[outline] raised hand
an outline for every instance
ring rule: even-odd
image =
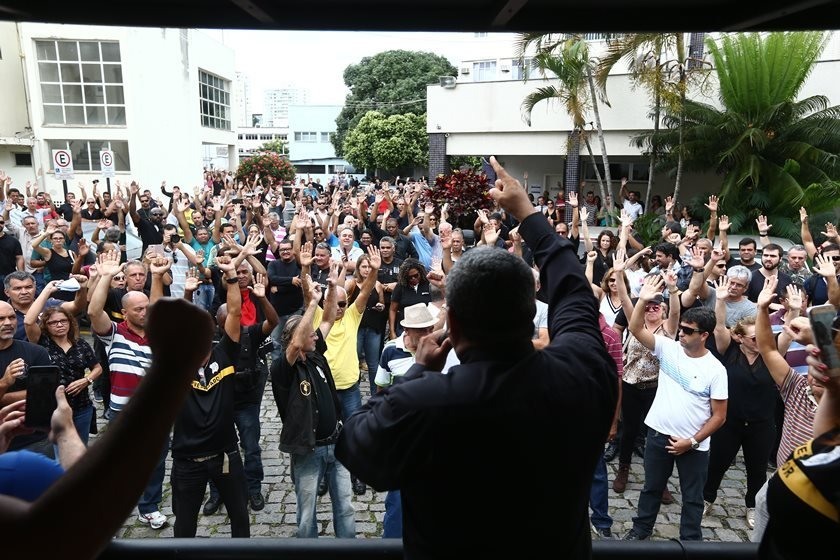
[[[586,224],[589,216],[589,213],[586,207],[580,207],[579,210],[580,220],[582,224]]]
[[[185,291],[189,292],[193,292],[198,289],[200,283],[198,270],[192,267],[185,273],[185,280],[184,287]]]
[[[756,302],[758,307],[766,309],[775,298],[776,296],[776,289],[778,282],[778,277],[775,275],[765,279],[763,288],[759,294]]]
[[[664,283],[662,276],[649,276],[644,279],[639,294],[639,300],[646,301],[644,302],[651,301],[656,296],[661,294]]]
[[[99,275],[104,277],[107,276],[110,282],[110,277],[116,274],[122,269],[123,265],[120,264],[120,252],[117,250],[112,250],[110,251],[106,251],[98,255],[98,271]]]
[[[327,281],[328,286],[334,287],[340,284],[341,279],[344,278],[345,274],[344,270],[345,268],[343,263],[334,259],[330,264],[330,272],[328,276]]]
[[[594,263],[597,257],[597,252],[593,250],[587,253],[587,264]]]
[[[483,225],[483,235],[485,242],[489,246],[493,246],[498,239],[499,235],[495,228],[492,224],[488,223]]]
[[[301,267],[310,267],[312,262],[312,241],[308,241],[300,248],[299,257],[299,263]]]
[[[804,207],[800,207],[799,211],[800,217],[800,222],[803,223],[807,222],[808,218],[808,214],[806,208]]]
[[[380,268],[381,264],[381,255],[379,249],[374,245],[370,245],[367,250],[369,255],[371,267],[375,269]]]
[[[703,250],[696,246],[691,249],[690,253],[691,257],[686,263],[696,269],[703,268],[705,265],[705,260]]]
[[[255,281],[253,287],[249,286],[249,290],[258,298],[264,298],[266,293],[265,276],[261,273],[257,273],[255,277]]]
[[[163,256],[157,256],[150,264],[150,272],[154,275],[160,275],[170,270],[173,263],[173,261]]]
[[[77,253],[79,257],[83,257],[90,253],[90,247],[85,239],[86,238],[80,238],[78,242]]]
[[[620,248],[615,251],[613,259],[613,270],[618,273],[622,273],[625,269],[626,261],[626,249]]]
[[[771,227],[772,229],[772,224],[768,224],[766,216],[760,214],[756,220],[757,229],[760,235],[765,236],[768,232]]]
[[[214,261],[217,268],[224,273],[230,272],[234,272],[235,270],[231,256],[220,256],[215,257]]]
[[[801,289],[795,284],[791,283],[786,286],[787,300],[788,306],[790,309],[801,310],[803,302],[803,297]]]
[[[677,275],[673,270],[669,268],[661,273],[663,279],[668,290],[670,291],[676,288],[677,280]]]
[[[708,199],[708,203],[704,205],[709,209],[710,213],[716,213],[718,209],[718,197],[715,195],[710,195]]]
[[[724,275],[718,278],[714,283],[716,294],[717,299],[722,300],[729,296],[729,287],[730,281],[729,277]]]
[[[820,275],[824,277],[829,278],[836,275],[836,267],[832,258],[820,254],[815,256],[815,268]]]
[[[825,224],[825,231],[821,232],[827,239],[831,239],[836,241],[838,237],[838,233],[835,225],[829,222]]]
[[[570,192],[568,195],[568,203],[571,207],[576,208],[577,208],[579,203],[578,200],[578,193],[576,192]]]
[[[675,206],[675,201],[672,196],[667,196],[665,200],[665,206],[666,214],[671,214],[673,210],[674,204]]]
[[[730,227],[730,223],[729,219],[727,215],[722,215],[719,219],[718,224],[718,228],[719,232],[723,232],[727,231]]]

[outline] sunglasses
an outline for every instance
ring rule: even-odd
[[[699,329],[695,329],[684,325],[680,325],[679,328],[680,330],[684,335],[689,336],[696,333],[702,333],[703,331]]]
[[[658,311],[662,308],[660,304],[648,304],[650,305],[646,305],[645,310],[648,311]]]
[[[112,277],[112,279],[118,281],[122,281],[126,279],[126,277],[122,275],[120,276],[116,276]]]
[[[340,308],[345,308],[347,305],[347,301],[339,301],[338,303],[337,301],[337,306]]]

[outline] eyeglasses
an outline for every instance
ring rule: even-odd
[[[115,276],[111,278],[114,280],[119,281],[123,281],[127,278],[123,275],[119,276]]]
[[[347,305],[347,301],[339,301],[338,303],[337,301],[337,306],[340,308],[345,308]]]
[[[66,319],[60,319],[49,321],[46,323],[48,326],[52,326],[65,325],[69,324],[69,320],[65,318]]]
[[[756,339],[756,335],[746,336],[748,335],[742,335],[742,338],[747,339],[754,340]]]
[[[608,280],[608,283],[616,283],[616,279],[612,278]]]
[[[679,328],[681,331],[685,336],[689,336],[696,333],[700,333],[705,332],[700,329],[695,329],[684,325],[680,325]]]
[[[645,306],[645,311],[658,311],[662,308],[660,304],[649,304]]]

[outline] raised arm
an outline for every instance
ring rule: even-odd
[[[53,252],[45,247],[41,246],[41,243],[52,235],[56,230],[55,226],[51,225],[44,230],[40,232],[37,236],[32,239],[31,248],[36,252],[43,257],[44,261],[49,261]]]
[[[706,237],[712,242],[714,242],[716,230],[716,226],[718,221],[718,197],[715,195],[710,195],[708,199],[708,203],[705,205],[710,212],[710,217],[708,225]]]
[[[628,318],[628,328],[633,336],[649,350],[654,350],[655,346],[655,336],[652,332],[645,328],[644,319],[646,305],[658,294],[661,294],[664,283],[663,278],[652,276],[645,279],[642,285],[637,302],[631,314]]]
[[[241,337],[241,319],[242,299],[235,268],[233,271],[233,278],[237,282],[230,282],[230,270],[224,270],[224,275],[225,281],[223,285],[226,290],[226,300],[227,314],[224,325],[224,332],[231,341],[238,343]],[[265,299],[265,291],[264,284],[260,284],[260,290],[262,294],[262,299]]]
[[[93,332],[97,334],[104,335],[110,333],[112,323],[104,309],[113,276],[122,270],[119,251],[111,250],[98,256],[97,273],[99,280],[91,294],[88,309],[88,314]]]
[[[183,240],[187,245],[191,244],[194,238],[185,215],[186,210],[190,207],[188,201],[178,200],[173,204],[173,212],[183,233]]]
[[[27,338],[32,344],[38,344],[40,340],[42,332],[39,323],[39,317],[45,306],[48,300],[56,290],[60,281],[54,280],[48,283],[30,306],[24,318],[24,325]]]
[[[314,320],[316,310],[322,294],[322,289],[320,284],[304,279],[302,288],[308,292],[306,299],[308,302],[305,307],[305,311],[302,317],[298,323],[285,350],[285,355],[286,359],[289,364],[294,364],[301,356],[305,356],[305,349],[309,340],[313,335],[312,325]]]
[[[173,261],[161,255],[157,255],[151,262],[149,268],[152,278],[150,294],[150,304],[155,302],[164,297],[164,292],[165,278],[168,274],[171,268]]]
[[[255,279],[253,287],[249,286],[249,290],[257,297],[259,304],[265,318],[261,327],[263,334],[270,334],[275,327],[279,324],[279,317],[274,307],[270,302],[266,295],[266,287],[268,283],[265,275],[259,273],[255,275]]]
[[[773,379],[777,386],[782,386],[791,368],[782,354],[778,351],[770,323],[769,313],[771,304],[776,294],[776,287],[778,280],[776,276],[765,279],[764,287],[758,296],[755,329],[756,341],[759,352]]]
[[[136,209],[139,186],[136,181],[132,181],[129,187],[130,196],[129,203],[128,211],[131,218],[135,226],[139,226],[140,222],[140,217]]]
[[[836,267],[832,258],[821,255],[817,255],[814,261],[814,269],[825,280],[828,290],[828,301],[836,307],[840,309],[840,286],[838,284]]]
[[[581,234],[585,250],[588,253],[594,250],[594,244],[590,238],[587,221],[589,216],[588,210],[584,207],[579,208]]]
[[[715,307],[715,311],[716,323],[714,331],[715,342],[718,353],[722,355],[727,351],[731,342],[731,334],[729,330],[726,326],[726,317],[727,313],[725,300],[728,295],[728,291],[730,279],[726,276],[721,276],[715,283],[716,298]]]
[[[360,287],[360,292],[354,303],[357,310],[360,314],[364,313],[370,294],[374,289],[377,282],[378,272],[381,265],[381,257],[378,248],[371,244],[367,249],[370,258],[369,260],[371,269],[368,275],[364,280]]]
[[[759,235],[759,248],[763,248],[765,246],[771,243],[771,242],[768,236],[768,233],[773,224],[768,224],[766,216],[760,215],[756,220],[756,224]]]

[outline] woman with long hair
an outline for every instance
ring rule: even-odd
[[[585,207],[579,208],[580,216],[580,223],[581,235],[587,255],[594,252],[593,271],[590,281],[595,285],[599,285],[607,269],[611,268],[613,264],[613,258],[618,245],[619,239],[614,232],[606,228],[598,234],[595,245],[590,238],[587,222],[588,215],[588,211]]]
[[[102,373],[102,367],[97,359],[91,346],[79,336],[78,324],[73,316],[59,306],[44,308],[47,302],[57,289],[58,281],[54,280],[48,283],[26,313],[24,320],[25,331],[29,341],[46,348],[53,364],[59,367],[59,384],[64,385],[67,399],[73,412],[73,418],[76,429],[82,441],[87,445],[94,411],[89,392],[89,388]]]
[[[369,297],[359,326],[357,338],[357,352],[360,363],[365,365],[363,369],[367,371],[370,384],[371,395],[375,394],[376,388],[374,381],[381,351],[383,338],[385,334],[387,317],[384,304],[385,297],[384,288],[378,280]],[[356,268],[352,276],[347,279],[345,283],[348,305],[352,304],[360,293],[360,287],[371,272],[370,258],[368,254],[362,254],[356,261]]]
[[[32,248],[45,260],[45,269],[50,273],[50,280],[69,280],[77,255],[66,247],[67,239],[65,233],[58,229],[52,221],[43,232],[32,240]],[[70,292],[60,292],[55,294],[55,298],[71,302],[75,295]],[[45,239],[49,239],[51,247],[44,247],[40,245]]]
[[[431,290],[425,267],[417,258],[406,258],[400,266],[396,287],[393,292],[389,311],[390,339],[394,339],[402,333],[402,328],[399,324],[403,317],[403,311],[406,307],[420,303],[431,303]]]

